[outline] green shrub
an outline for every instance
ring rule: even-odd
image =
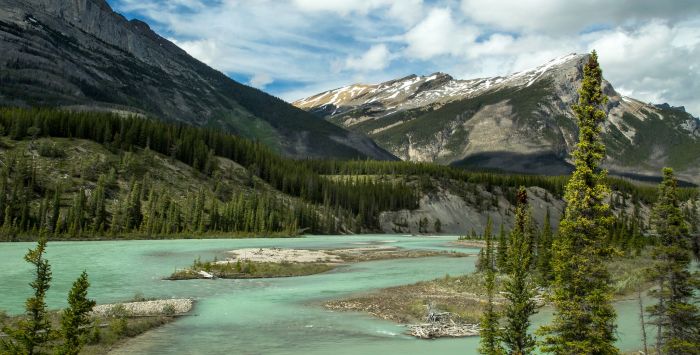
[[[101,342],[102,336],[100,329],[98,325],[96,325],[92,327],[92,329],[87,334],[86,339],[85,339],[87,344],[97,344]]]
[[[171,316],[176,314],[177,312],[173,304],[167,304],[165,306],[164,304],[162,311],[164,315]]]
[[[133,302],[141,302],[149,300],[144,296],[144,294],[142,292],[138,291],[133,296],[131,300]]]
[[[128,324],[127,319],[122,317],[123,318],[118,318],[112,319],[109,323],[109,328],[113,334],[114,334],[119,337],[127,333],[128,328]]]
[[[65,151],[60,147],[58,147],[55,143],[48,141],[42,141],[38,146],[38,152],[40,156],[48,158],[64,158],[66,155]]]
[[[127,318],[125,317],[129,316],[129,312],[126,309],[123,304],[119,304],[109,308],[111,309],[107,312],[107,316],[110,318]]]

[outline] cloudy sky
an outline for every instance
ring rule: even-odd
[[[421,75],[441,71],[462,79],[506,74],[536,66],[561,55],[598,50],[605,76],[621,93],[649,102],[683,105],[696,116],[700,114],[700,0],[338,0],[108,0],[115,10],[130,18],[139,18],[149,23],[155,31],[175,42],[195,57],[241,82],[257,87],[289,101],[356,82],[373,83],[405,76],[413,73]]]

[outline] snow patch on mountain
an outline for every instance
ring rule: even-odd
[[[444,73],[435,73],[425,76],[412,75],[399,79],[377,84],[355,84],[328,91],[306,98],[295,101],[294,105],[303,109],[310,109],[327,106],[333,106],[333,115],[347,111],[347,107],[358,107],[378,103],[384,105],[387,115],[399,111],[476,96],[488,91],[512,87],[528,87],[557,68],[564,66],[569,62],[579,60],[584,56],[572,53],[552,60],[540,66],[506,76],[502,76],[464,80],[457,80]]]

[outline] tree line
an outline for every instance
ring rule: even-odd
[[[296,235],[301,232],[322,233],[340,233],[344,227],[356,232],[362,231],[364,221],[347,211],[326,206],[316,206],[298,199],[283,198],[271,192],[256,192],[235,191],[229,192],[226,201],[222,201],[215,192],[202,188],[194,192],[185,192],[161,186],[155,186],[146,174],[141,180],[132,176],[125,188],[119,188],[117,181],[118,174],[114,168],[98,176],[94,188],[88,189],[80,185],[67,202],[63,197],[63,187],[59,182],[51,189],[37,183],[37,172],[33,162],[22,155],[7,155],[0,170],[0,234],[10,237],[24,233],[37,234],[45,232],[51,235],[74,238],[107,235],[117,236],[131,234],[150,236],[161,236],[204,233],[231,233],[257,235]],[[40,197],[36,202],[35,195]]]
[[[313,203],[349,211],[360,218],[366,228],[378,228],[377,211],[382,211],[417,208],[418,198],[415,190],[402,183],[379,182],[366,179],[351,179],[335,180],[324,177],[298,161],[284,158],[260,143],[210,129],[168,123],[131,116],[121,116],[109,113],[87,112],[76,112],[44,108],[23,109],[19,108],[0,108],[0,125],[2,133],[15,140],[42,137],[68,137],[92,140],[114,150],[129,151],[146,148],[173,158],[191,166],[204,174],[211,175],[217,170],[218,164],[217,156],[230,159],[243,166],[281,192]]]
[[[438,181],[443,180],[455,180],[475,184],[482,184],[489,192],[493,187],[510,188],[514,191],[510,200],[515,206],[515,193],[519,186],[538,186],[550,192],[557,197],[563,197],[564,192],[570,176],[556,176],[521,174],[510,174],[486,171],[474,171],[430,163],[398,161],[350,160],[311,160],[302,162],[312,169],[320,174],[335,175],[389,175],[424,176],[431,177]],[[656,188],[650,185],[633,183],[627,179],[605,176],[605,183],[614,191],[620,192],[619,196],[627,196],[628,200],[621,201],[636,205],[641,203],[648,204],[653,204],[657,198]],[[697,189],[692,187],[680,187],[676,190],[681,201],[696,200],[699,194]]]

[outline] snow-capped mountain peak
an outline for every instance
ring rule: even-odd
[[[402,159],[529,173],[564,174],[571,168],[567,159],[574,148],[578,132],[572,105],[578,101],[578,93],[588,55],[567,54],[530,69],[495,77],[460,80],[443,73],[406,77],[373,85],[352,85],[329,91],[295,102],[295,105],[348,129],[368,135],[384,148]],[[661,166],[673,166],[682,178],[700,183],[700,158],[679,160],[670,158],[676,156],[700,157],[700,122],[681,108],[649,104],[618,94],[611,84],[604,80],[602,90],[609,99],[605,107],[608,117],[602,128],[608,154],[605,165],[611,173],[630,174],[657,174]]]
[[[538,80],[546,77],[562,68],[570,68],[581,62],[586,56],[572,53],[552,60],[538,67],[505,76],[464,80],[455,79],[448,74],[438,72],[423,76],[411,75],[398,79],[376,84],[355,84],[331,90],[293,102],[295,106],[304,109],[322,109],[333,115],[341,113],[358,106],[380,104],[386,109],[384,114],[389,114],[403,110],[435,104],[441,104],[456,100],[475,96],[490,90],[501,89],[505,87],[529,86]]]

